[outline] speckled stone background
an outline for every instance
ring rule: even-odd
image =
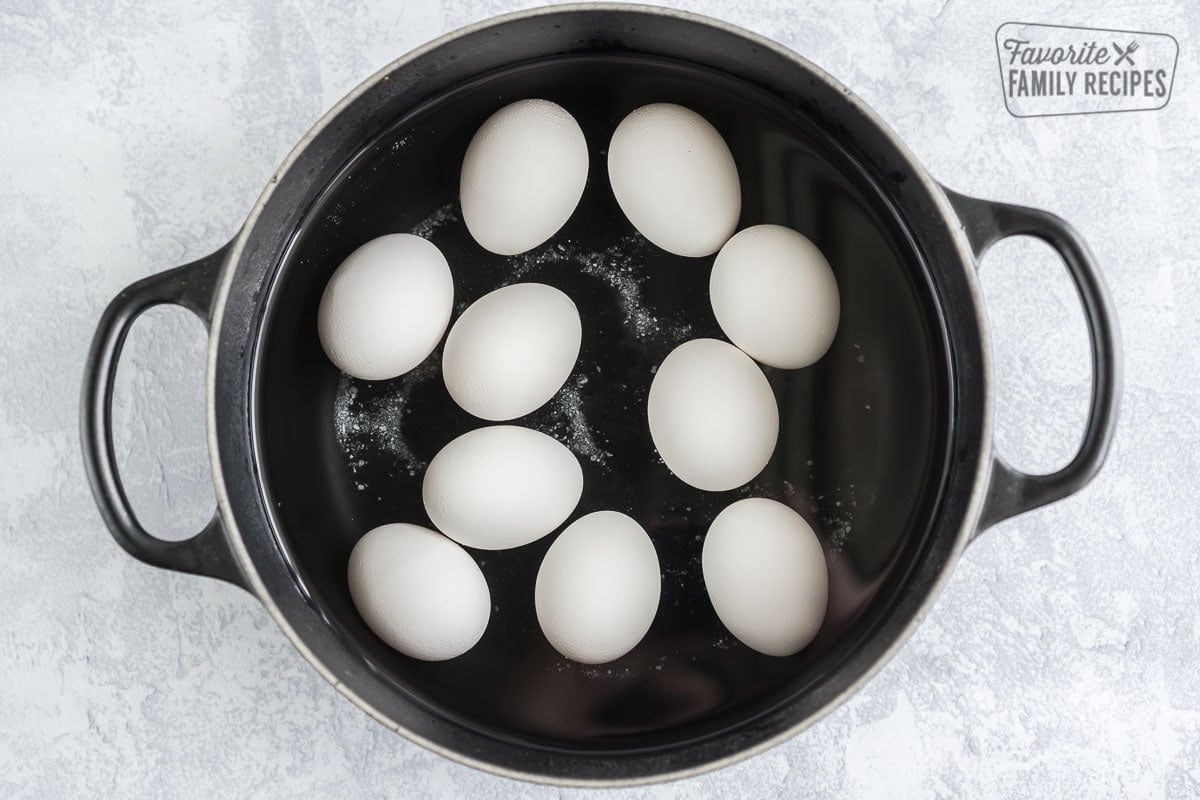
[[[0,720],[0,796],[14,798],[116,797],[599,797],[512,782],[454,765],[386,731],[338,695],[297,654],[253,598],[234,587],[148,568],[127,557],[109,538],[92,504],[79,455],[76,406],[84,355],[100,310],[126,283],[209,252],[231,237],[281,157],[328,106],[392,58],[447,30],[527,3],[200,0],[185,3],[0,0]],[[1200,265],[1195,252],[1200,203],[1200,105],[1195,44],[1200,7],[1187,1],[1058,0],[1054,2],[694,0],[688,7],[728,19],[791,46],[846,82],[893,126],[934,175],[963,192],[1050,208],[1072,221],[1088,238],[1112,285],[1124,328],[1127,382],[1120,430],[1107,470],[1080,496],[998,526],[971,547],[926,622],[893,662],[853,700],[795,740],[732,768],[684,782],[608,795],[647,798],[1190,797],[1200,796],[1200,410]],[[1082,315],[1063,271],[1045,246],[1010,240],[992,251],[983,272],[997,358],[999,446],[1019,466],[1045,470],[1064,463],[1080,434],[1089,381]],[[212,508],[202,421],[203,331],[185,311],[151,312],[138,325],[122,368],[115,416],[125,478],[147,524],[171,538],[187,536]],[[998,24],[1012,19],[1169,32],[1182,44],[1173,100],[1162,112],[1015,120],[1002,105],[992,36]]]

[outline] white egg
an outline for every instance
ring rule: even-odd
[[[370,530],[355,546],[350,557],[348,575],[350,593],[356,608],[370,629],[391,647],[411,657],[428,661],[441,661],[459,656],[475,645],[484,633],[490,617],[491,603],[488,585],[478,566],[466,551],[439,533],[420,526],[408,524],[389,524]]]
[[[718,491],[733,489],[751,480],[765,467],[774,450],[779,432],[778,409],[770,385],[757,364],[733,345],[714,339],[689,340],[671,352],[657,370],[648,393],[648,427],[654,444],[668,468],[683,481],[701,490]]]
[[[540,626],[550,644],[564,656],[585,664],[597,664],[614,660],[632,650],[648,631],[658,609],[661,584],[659,563],[655,549],[645,531],[630,517],[614,511],[599,511],[578,519],[562,532],[548,550],[539,570],[535,586],[535,607]]]
[[[588,151],[583,132],[571,114],[557,104],[543,99],[527,99],[510,104],[489,117],[474,135],[465,153],[460,182],[460,200],[465,224],[476,241],[487,250],[502,255],[520,254],[546,241],[566,223],[582,196],[588,173]]]
[[[758,225],[738,232],[721,249],[715,260],[710,279],[710,298],[717,321],[730,340],[750,356],[767,365],[788,369],[804,367],[816,362],[828,349],[837,330],[840,313],[840,298],[837,283],[829,263],[814,243],[798,232],[778,225]]]
[[[436,454],[427,467],[422,488],[424,506],[433,524],[444,534],[466,546],[490,551],[521,546],[548,534],[565,521],[579,502],[583,486],[582,470],[576,457],[558,441],[535,430],[514,426],[493,426],[473,430],[451,441]]]
[[[635,227],[652,243],[676,255],[699,257],[715,253],[734,232],[741,210],[740,182],[734,158],[720,133],[702,116],[679,105],[660,103],[644,106],[630,113],[618,126],[608,148],[608,171],[612,189],[620,207]]]
[[[793,655],[812,641],[824,621],[828,600],[828,571],[822,547],[808,523],[790,507],[765,498],[749,498],[732,503],[712,521],[702,550],[702,569],[709,597],[720,620],[731,633],[750,648],[768,655],[783,656]]]
[[[434,350],[446,329],[453,307],[453,280],[446,259],[435,245],[415,235],[391,234],[375,238],[356,249],[336,269],[325,288],[318,309],[318,335],[328,357],[342,372],[366,380],[385,380],[401,375],[421,363]]]
[[[540,283],[521,283],[503,287],[484,296],[467,308],[451,328],[443,353],[443,377],[450,395],[463,409],[480,418],[492,421],[509,420],[532,412],[550,400],[568,378],[574,367],[580,349],[582,330],[578,310],[570,298],[558,289]]]

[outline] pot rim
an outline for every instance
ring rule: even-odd
[[[496,16],[451,31],[406,53],[370,75],[331,107],[301,138],[275,170],[229,248],[214,299],[205,378],[206,432],[214,489],[227,540],[252,591],[294,647],[336,690],[381,724],[410,741],[451,760],[497,776],[545,785],[591,788],[642,786],[692,777],[741,762],[784,743],[829,715],[875,676],[892,659],[926,617],[976,530],[986,495],[992,463],[994,400],[985,385],[990,382],[992,358],[983,298],[974,269],[977,259],[956,212],[939,184],[882,118],[842,83],[793,50],[762,35],[709,16],[676,9],[621,2],[573,3],[540,6]],[[221,461],[217,424],[217,367],[229,294],[249,236],[280,182],[312,142],[345,109],[384,77],[430,52],[463,37],[494,26],[528,18],[575,12],[629,12],[671,18],[716,28],[794,62],[841,93],[869,123],[886,136],[948,223],[954,247],[966,273],[965,284],[979,331],[980,372],[986,388],[981,393],[981,413],[975,478],[960,526],[942,564],[911,615],[880,654],[862,672],[815,710],[792,726],[729,755],[673,771],[622,778],[573,778],[521,771],[466,755],[404,728],[353,691],[312,651],[271,595],[244,542],[236,520]]]

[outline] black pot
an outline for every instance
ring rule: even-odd
[[[761,37],[691,14],[622,5],[579,5],[520,12],[456,32],[389,65],[332,109],[281,164],[235,240],[208,258],[141,280],[120,294],[102,316],[85,375],[82,424],[85,457],[97,502],[118,544],[151,565],[224,579],[253,592],[312,665],[352,701],[396,732],[457,760],[504,775],[572,784],[624,783],[683,776],[744,758],[804,729],[853,692],[892,655],[925,614],[963,548],[987,525],[1077,492],[1097,473],[1110,446],[1119,398],[1118,332],[1110,300],[1086,245],[1064,221],[1042,211],[963,197],[937,184],[877,116],[840,84],[802,58]],[[448,254],[460,305],[520,276],[559,285],[578,302],[588,332],[573,381],[575,407],[552,404],[521,421],[589,448],[580,514],[607,507],[630,513],[650,531],[664,569],[664,595],[652,631],[631,654],[604,668],[585,668],[558,657],[540,635],[533,612],[533,578],[550,539],[510,551],[477,554],[497,606],[477,648],[450,663],[418,663],[390,650],[363,625],[350,602],[344,574],[351,545],[371,526],[392,521],[426,522],[419,498],[420,465],[451,437],[481,423],[454,409],[433,367],[387,383],[360,384],[341,377],[319,350],[315,310],[324,283],[341,258],[368,237],[418,226]],[[684,103],[711,119],[731,145],[743,179],[743,226],[774,221],[802,230],[828,254],[842,288],[843,318],[832,351],[812,369],[767,372],[781,405],[781,440],[771,464],[750,487],[717,495],[691,490],[668,473],[650,447],[643,406],[652,368],[672,347],[693,336],[719,335],[706,298],[708,262],[660,253],[631,232],[606,186],[603,148],[620,117],[639,104],[666,100]],[[1058,251],[1079,291],[1090,330],[1094,378],[1090,413],[1081,449],[1068,466],[1049,476],[1022,475],[993,454],[991,365],[976,266],[991,243],[1011,235],[1037,236]],[[118,477],[111,435],[111,389],[125,336],[137,315],[162,302],[186,306],[209,324],[208,436],[219,510],[204,531],[184,543],[156,540],[136,521]],[[560,236],[525,260],[495,257],[474,245],[455,216],[459,159],[477,124],[505,103],[530,95],[555,99],[576,115],[589,139],[593,167],[583,202]],[[725,633],[707,601],[698,562],[703,532],[719,508],[750,494],[777,497],[810,518],[824,541],[831,570],[830,611],[819,637],[799,655],[780,659],[755,654]]]

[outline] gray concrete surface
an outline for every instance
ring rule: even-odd
[[[159,3],[0,0],[0,712],[0,796],[18,798],[111,797],[580,797],[601,795],[520,784],[460,767],[390,734],[343,699],[309,667],[250,596],[230,586],[150,569],[125,556],[106,535],[86,486],[77,442],[76,405],[84,354],[100,309],[127,282],[211,251],[232,235],[277,163],[321,112],[385,62],[445,31],[528,2],[327,3],[313,0]],[[803,736],[738,766],[689,781],[603,796],[660,798],[1193,797],[1200,795],[1200,491],[1200,376],[1200,276],[1195,231],[1200,212],[1200,108],[1195,55],[1200,7],[1186,1],[1057,0],[1053,2],[688,0],[686,7],[725,18],[790,45],[842,79],[883,115],[936,176],[963,192],[1046,207],[1067,217],[1086,235],[1105,268],[1123,319],[1127,370],[1124,415],[1109,466],[1090,490],[1066,502],[1000,525],[972,546],[922,629],[862,693]],[[1006,241],[988,257],[983,274],[997,355],[999,448],[1021,467],[1046,469],[1063,463],[1079,435],[1089,379],[1082,317],[1069,284],[1046,247]],[[126,480],[151,527],[179,539],[208,517],[212,505],[202,423],[203,336],[200,325],[181,311],[163,311],[140,322],[122,369],[116,416]],[[1169,32],[1182,43],[1174,99],[1160,112],[1017,120],[1002,105],[992,36],[998,24],[1012,19]]]

